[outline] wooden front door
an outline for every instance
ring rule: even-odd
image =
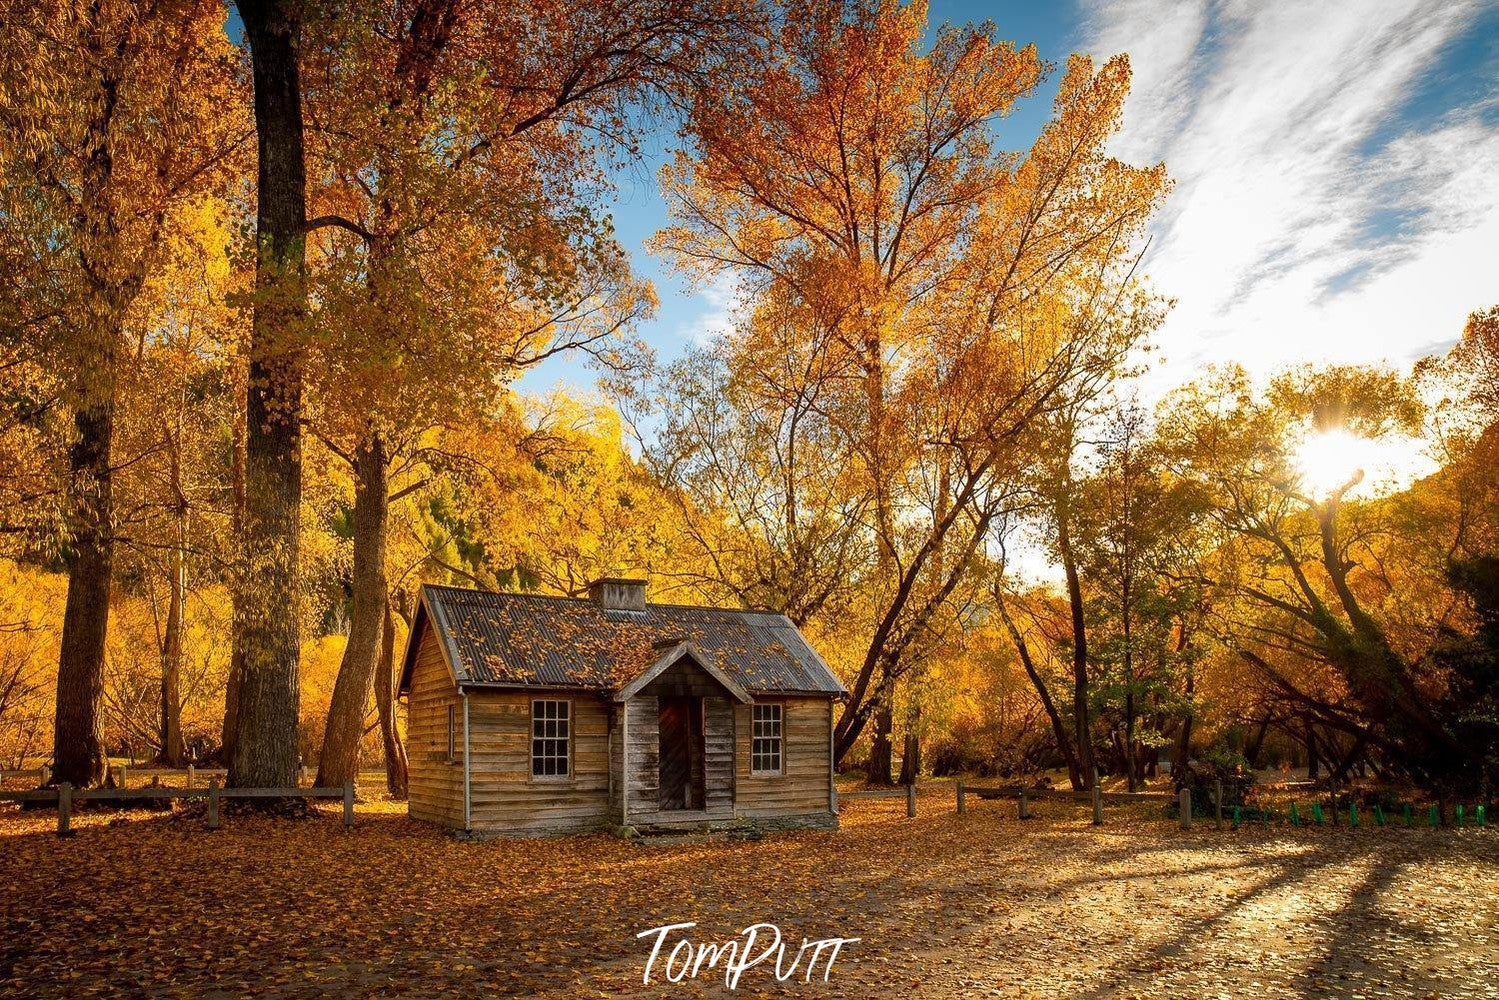
[[[701,699],[693,697],[660,697],[659,702],[659,807],[664,810],[702,809],[704,805],[703,782],[703,737],[701,719]]]

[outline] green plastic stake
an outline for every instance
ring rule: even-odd
[[[1358,827],[1358,813],[1356,803],[1350,802],[1349,809],[1350,826],[1354,828]]]
[[[1386,825],[1386,818],[1381,805],[1376,804],[1372,807],[1377,827],[1383,827]]]
[[[1434,828],[1440,826],[1440,814],[1437,805],[1433,804],[1429,806],[1428,818],[1430,826]]]
[[[1293,802],[1290,806],[1289,815],[1290,826],[1297,827],[1301,826],[1301,821],[1297,803]]]
[[[1274,818],[1273,813],[1273,810],[1267,807],[1261,811],[1261,816],[1263,821],[1263,825],[1267,828],[1271,826]]]
[[[1313,803],[1312,807],[1315,824],[1319,826],[1323,825],[1324,821],[1324,814],[1320,803]]]
[[[1477,826],[1486,826],[1486,805],[1480,804],[1475,807],[1475,818]]]
[[[1413,826],[1412,806],[1408,803],[1403,804],[1403,813],[1405,825],[1408,827]]]
[[[1464,806],[1460,803],[1455,806],[1455,825],[1459,827],[1463,826],[1464,814]]]
[[[1235,805],[1232,811],[1232,822],[1231,824],[1233,829],[1239,829],[1241,818],[1241,806]]]

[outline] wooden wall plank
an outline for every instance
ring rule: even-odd
[[[736,705],[736,812],[747,817],[760,818],[829,812],[828,777],[829,726],[828,699],[800,697],[768,698],[758,699],[763,702],[778,701],[783,705],[783,769],[780,775],[756,775],[751,773],[752,705]]]
[[[433,630],[426,629],[417,652],[407,702],[407,744],[409,775],[409,814],[414,818],[459,828],[463,825],[460,697]],[[457,756],[449,762],[447,731],[449,705],[455,709]]]

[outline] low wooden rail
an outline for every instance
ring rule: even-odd
[[[344,828],[349,830],[353,823],[354,785],[348,782],[340,788],[302,787],[288,788],[222,788],[216,775],[206,788],[178,788],[154,785],[136,788],[106,788],[76,789],[69,783],[63,783],[55,788],[23,791],[0,791],[0,801],[55,803],[58,811],[57,835],[61,837],[72,836],[71,818],[73,803],[85,801],[131,801],[161,799],[208,799],[207,829],[220,827],[220,804],[222,799],[290,798],[313,799],[342,799]]]
[[[982,786],[964,785],[966,793],[985,799],[1008,798],[1018,798],[1023,791],[1031,801],[1049,800],[1056,801],[1069,800],[1075,802],[1086,803],[1092,801],[1093,793],[1091,789],[1080,790],[1010,786]],[[1166,801],[1173,796],[1167,792],[1116,792],[1100,791],[1100,796],[1106,804],[1124,804],[1141,801]]]
[[[1102,824],[1102,805],[1156,800],[1164,802],[1170,795],[1160,792],[1103,792],[1096,786],[1089,790],[1075,791],[1068,789],[1035,789],[1017,785],[999,786],[970,786],[960,778],[956,783],[957,812],[966,813],[966,795],[973,794],[985,799],[1014,798],[1019,801],[1019,815],[1022,820],[1032,818],[1029,808],[1030,803],[1040,800],[1092,802],[1095,823]],[[884,789],[870,789],[839,793],[839,800],[905,798],[907,803],[907,817],[916,817],[917,788],[914,784]]]

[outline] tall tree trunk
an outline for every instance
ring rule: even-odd
[[[916,784],[919,778],[921,767],[920,740],[920,705],[913,705],[907,720],[903,743],[902,767],[898,782],[903,785]]]
[[[181,704],[180,685],[185,619],[185,562],[183,546],[182,528],[179,524],[179,543],[173,548],[168,614],[162,649],[161,711],[159,739],[160,747],[159,760],[168,766],[181,767],[185,752],[181,728]]]
[[[1313,725],[1309,716],[1304,720],[1305,730],[1305,741],[1307,750],[1308,781],[1317,781],[1320,776],[1320,751],[1319,742]]]
[[[92,94],[83,147],[82,178],[73,225],[83,271],[90,284],[77,331],[69,376],[76,436],[69,449],[68,542],[65,559],[69,575],[60,642],[54,722],[53,781],[87,788],[103,781],[108,773],[101,718],[114,541],[111,464],[117,384],[117,352],[127,307],[140,286],[140,276],[122,257],[113,186],[114,152],[113,117],[120,100],[119,66],[107,53],[111,43],[95,9],[85,39],[88,55],[102,70]]]
[[[1080,790],[1084,789],[1083,777],[1070,735],[1045,682],[1036,669],[1027,644],[1008,612],[1003,600],[996,587],[996,603],[1002,619],[1009,633],[1026,672],[1041,701],[1052,727],[1054,737],[1067,768],[1073,789]]]
[[[257,213],[256,297],[253,314],[246,416],[246,485],[243,540],[246,570],[240,581],[243,602],[236,641],[241,660],[236,729],[229,766],[230,785],[284,787],[295,785],[297,773],[298,677],[301,611],[300,589],[301,427],[302,360],[299,345],[306,314],[305,267],[305,175],[298,55],[301,4],[295,0],[240,0],[238,7],[250,41],[259,157]]]
[[[867,782],[872,785],[892,785],[892,766],[893,746],[892,741],[893,719],[888,692],[884,695],[885,699],[876,713],[876,726],[872,741],[867,771]]]
[[[74,414],[77,438],[70,449],[71,494],[70,538],[66,562],[69,573],[61,637],[55,713],[52,781],[87,788],[104,781],[108,768],[103,741],[101,711],[113,554],[110,452],[113,434],[114,406],[113,349],[105,350],[108,359],[91,377],[107,381],[108,387],[94,386],[94,402],[80,405]]]
[[[1136,791],[1138,782],[1137,763],[1138,755],[1136,741],[1136,716],[1134,702],[1134,693],[1132,686],[1126,691],[1125,706],[1125,724],[1124,745],[1125,767],[1127,775],[1127,787],[1130,792]]]
[[[398,682],[395,671],[394,652],[395,631],[389,600],[384,607],[380,657],[375,676],[375,690],[377,710],[382,739],[388,793],[392,799],[404,800],[408,793],[408,759],[397,727],[396,712],[396,686]]]
[[[333,692],[318,769],[317,785],[334,788],[357,779],[360,744],[363,736],[365,713],[381,654],[388,599],[384,565],[389,501],[384,440],[377,432],[355,451],[355,487],[353,555],[353,607],[349,636]]]
[[[1185,699],[1187,703],[1187,711],[1183,718],[1177,752],[1177,758],[1173,765],[1173,784],[1179,788],[1186,782],[1187,769],[1190,761],[1190,753],[1195,707],[1194,699],[1195,687],[1195,670],[1190,661],[1187,666],[1185,686]],[[1184,644],[1184,639],[1179,641],[1179,646]]]
[[[179,404],[177,424],[171,446],[171,473],[174,495],[175,540],[171,551],[168,613],[162,651],[161,709],[159,740],[161,761],[171,767],[180,767],[184,761],[185,751],[181,729],[181,700],[180,687],[185,625],[187,524],[188,512],[182,478],[183,413]]]
[[[1080,771],[1084,780],[1090,780],[1095,768],[1089,712],[1089,681],[1087,667],[1087,643],[1083,601],[1079,573],[1070,535],[1070,495],[1065,492],[1057,506],[1058,548],[1063,564],[1071,615],[1073,646],[1073,708],[1074,738]],[[1070,492],[1070,482],[1066,489]]]

